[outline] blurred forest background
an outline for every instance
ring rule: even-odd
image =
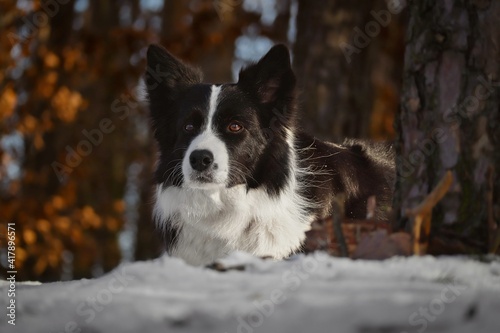
[[[7,223],[16,223],[16,263],[19,280],[55,281],[98,276],[112,269],[121,262],[153,258],[162,254],[162,245],[151,221],[151,181],[156,148],[149,130],[148,114],[137,87],[145,69],[145,52],[149,43],[160,43],[177,56],[201,67],[208,82],[234,81],[241,66],[259,58],[274,44],[280,42],[290,46],[301,91],[302,121],[305,128],[320,137],[340,141],[346,136],[381,139],[394,139],[393,121],[399,106],[407,12],[403,10],[383,24],[354,51],[345,48],[368,22],[378,22],[375,16],[395,1],[311,0],[118,0],[114,1],[78,0],[10,1],[0,0],[0,221],[1,263],[6,266],[5,237]],[[399,6],[405,7],[405,1],[396,1]]]

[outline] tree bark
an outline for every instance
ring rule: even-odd
[[[352,137],[368,137],[370,117],[372,109],[372,85],[370,77],[372,63],[369,50],[364,49],[358,54],[353,55],[348,62],[340,46],[342,42],[350,43],[355,27],[364,28],[374,4],[366,1],[356,2],[345,0],[311,1],[305,0],[299,0],[299,6],[297,20],[297,38],[294,50],[294,65],[301,89],[301,102],[305,111],[304,118],[304,128],[320,137],[341,140],[347,136]],[[377,0],[375,6],[381,5],[382,1]]]
[[[432,210],[432,225],[429,237],[431,254],[464,252],[469,253],[485,253],[493,250],[500,216],[500,159],[499,68],[500,60],[499,35],[500,3],[496,1],[481,1],[423,0],[411,2],[405,61],[402,101],[402,107],[396,124],[398,132],[398,174],[395,204],[401,227],[409,229],[413,227],[414,220],[408,217],[407,211],[421,203],[436,186],[448,169],[452,172],[453,182],[443,199]]]

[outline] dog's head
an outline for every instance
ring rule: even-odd
[[[250,187],[256,187],[265,182],[269,183],[268,189],[275,191],[287,174],[281,170],[287,169],[289,151],[287,144],[287,129],[293,125],[295,77],[291,68],[289,52],[285,46],[281,45],[274,46],[259,62],[248,67],[240,72],[238,82],[234,84],[204,84],[199,70],[183,63],[159,45],[151,45],[147,53],[147,63],[146,82],[150,105],[153,130],[160,149],[160,158],[156,175],[158,183],[193,188],[229,187],[240,184],[246,184]]]

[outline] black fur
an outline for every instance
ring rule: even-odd
[[[306,182],[315,185],[307,188],[307,197],[320,204],[320,208],[317,213],[319,217],[325,217],[330,215],[333,196],[339,193],[345,194],[345,211],[346,217],[354,219],[365,219],[367,214],[367,204],[369,196],[375,196],[377,204],[375,214],[375,218],[382,220],[388,219],[388,213],[392,204],[393,183],[395,178],[394,155],[393,148],[388,144],[349,139],[344,141],[343,145],[334,145],[317,140],[302,131],[298,136],[298,144],[301,159],[303,164],[315,171]]]

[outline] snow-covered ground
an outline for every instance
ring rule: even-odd
[[[384,261],[367,261],[332,258],[322,253],[307,256],[301,255],[279,262],[254,258],[242,253],[237,253],[222,261],[222,266],[229,270],[222,272],[213,269],[192,267],[177,259],[166,257],[157,260],[127,264],[98,279],[44,284],[40,285],[18,284],[16,292],[16,326],[9,325],[4,314],[0,324],[0,332],[51,332],[90,332],[94,333],[115,332],[216,332],[220,333],[287,332],[334,332],[385,333],[419,332],[488,333],[500,332],[500,258],[490,258],[489,264],[462,258],[445,258],[423,257],[395,258]],[[0,289],[0,306],[5,313],[8,303],[6,282],[2,282]]]

